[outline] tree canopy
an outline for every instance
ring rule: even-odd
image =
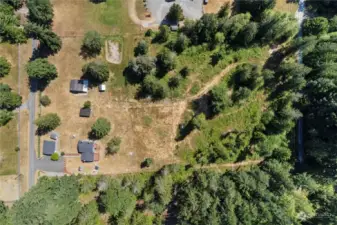
[[[102,83],[108,80],[109,78],[109,69],[108,64],[102,61],[92,61],[94,62],[90,62],[83,66],[82,71],[84,76],[88,78],[94,83]]]
[[[111,123],[105,118],[98,118],[94,124],[92,125],[91,130],[91,135],[95,138],[100,139],[107,135],[110,132],[111,128]]]
[[[43,80],[47,82],[48,83],[52,80],[54,80],[57,76],[57,70],[55,66],[49,63],[47,59],[41,58],[39,58],[35,60],[28,63],[26,67],[27,73],[30,78],[34,78],[39,80]]]
[[[37,119],[36,118],[35,124],[37,125],[39,133],[45,133],[53,130],[61,124],[61,120],[59,116],[55,113],[49,113],[47,114],[42,116]]]
[[[88,31],[85,35],[82,44],[82,50],[86,55],[93,56],[99,55],[103,46],[103,42],[101,37],[99,33],[95,31]]]
[[[27,2],[27,6],[29,10],[28,18],[31,22],[47,27],[51,26],[53,19],[54,13],[52,5],[50,1],[51,0],[28,0]]]

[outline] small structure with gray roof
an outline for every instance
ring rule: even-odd
[[[70,85],[70,92],[75,93],[87,93],[88,91],[88,87],[89,83],[88,80],[71,80]]]
[[[51,141],[45,140],[43,144],[43,154],[49,156],[53,154],[56,150],[56,143],[55,141]]]
[[[56,140],[58,139],[58,133],[54,132],[51,132],[50,137],[51,139]]]
[[[95,143],[92,141],[80,140],[78,143],[77,148],[78,146],[78,152],[81,153],[81,161],[84,162],[93,162],[94,160]]]

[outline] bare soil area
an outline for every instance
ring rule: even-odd
[[[106,55],[106,60],[111,63],[116,64],[120,64],[122,61],[122,52],[119,47],[119,43],[111,41],[112,40],[107,40],[105,43],[105,48],[106,52],[105,57]]]
[[[217,13],[224,4],[229,3],[231,5],[233,2],[233,0],[209,0],[208,4],[203,6],[204,13]]]
[[[18,180],[16,179],[19,179],[17,175],[9,175],[5,176],[0,176],[0,200],[4,201],[6,203],[11,203],[19,198],[18,193]]]

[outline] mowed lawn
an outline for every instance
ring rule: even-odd
[[[17,145],[17,125],[16,114],[14,119],[4,126],[0,128],[0,175],[7,175],[16,173],[17,163],[17,153],[15,152],[15,148]],[[9,61],[11,65],[11,69],[10,74],[5,77],[0,79],[0,83],[8,84],[16,93],[17,89],[18,76],[17,73],[17,67],[18,51],[16,45],[5,44],[1,44],[0,47],[1,56],[5,57]]]

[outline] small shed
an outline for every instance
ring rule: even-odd
[[[104,84],[100,84],[99,87],[98,87],[100,92],[105,92],[106,90],[106,85]]]
[[[56,150],[56,143],[55,141],[51,141],[45,140],[43,144],[43,154],[49,156],[53,154]]]
[[[58,139],[58,134],[55,132],[51,132],[50,137],[51,139],[56,140]]]
[[[79,116],[82,117],[90,117],[91,115],[91,109],[89,108],[82,108],[81,107]]]
[[[178,25],[171,25],[170,27],[171,31],[178,31],[179,28]]]
[[[88,91],[88,87],[89,83],[88,80],[71,80],[70,85],[70,92],[75,93],[87,93]]]

